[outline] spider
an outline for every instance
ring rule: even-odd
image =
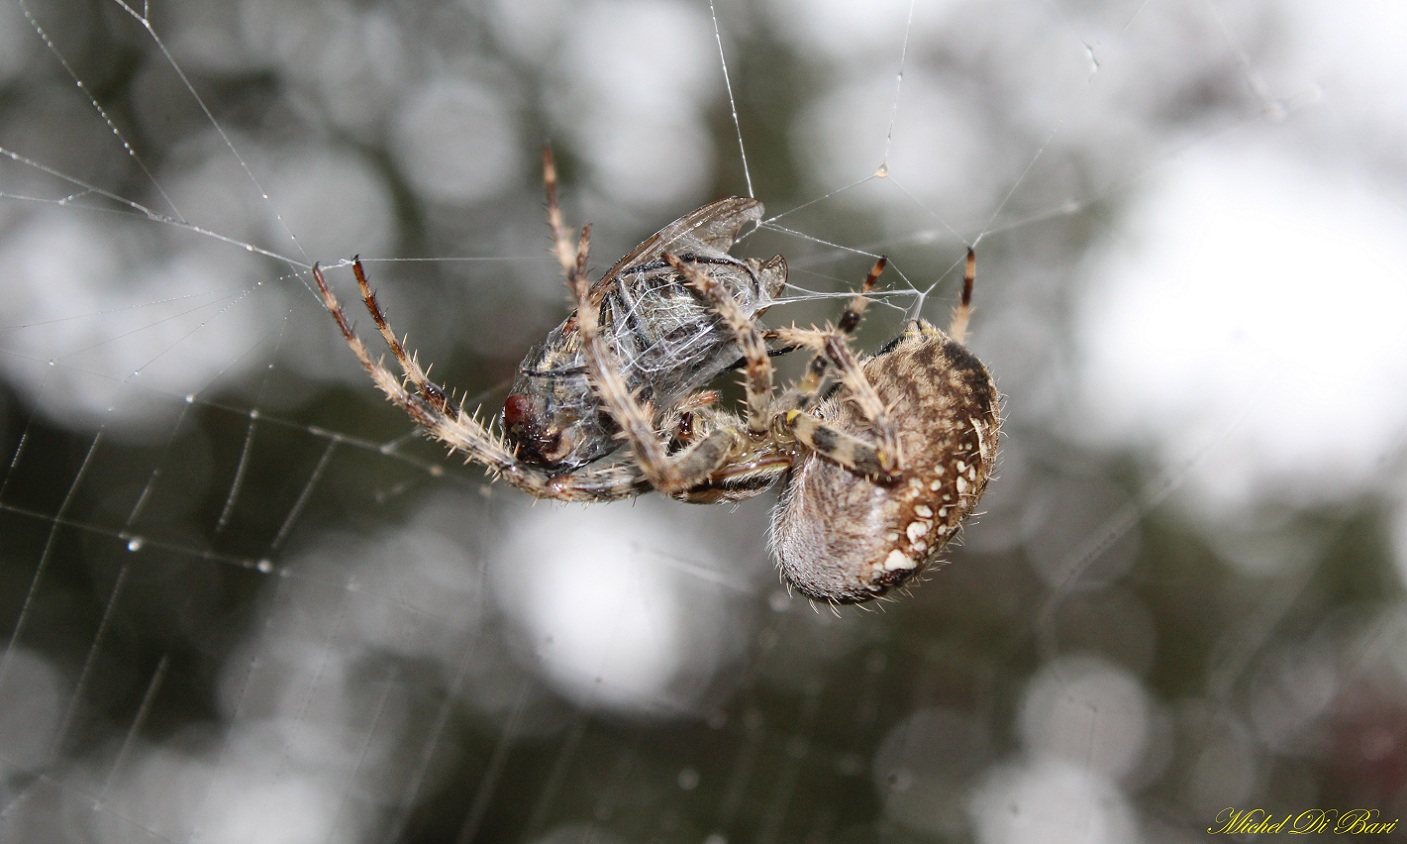
[[[856,359],[848,344],[886,260],[879,259],[835,326],[822,329],[780,329],[770,332],[789,346],[812,349],[815,355],[799,383],[777,395],[763,333],[708,275],[668,254],[664,257],[723,316],[745,358],[746,413],[743,417],[709,406],[696,413],[693,447],[674,454],[651,424],[648,409],[628,390],[589,301],[584,271],[571,275],[588,375],[629,445],[634,462],[653,489],[691,503],[745,499],[785,476],[782,495],[773,515],[771,544],[784,580],[813,600],[854,604],[876,598],[924,570],[954,535],[983,492],[995,462],[1000,421],[999,395],[985,366],[964,345],[975,275],[975,253],[968,249],[962,296],[946,333],[921,318],[911,319],[899,336],[874,355]],[[829,369],[840,378],[834,389],[820,397]]]
[[[771,544],[785,581],[814,600],[849,604],[873,599],[915,576],[936,558],[981,496],[995,461],[1000,420],[998,394],[986,367],[963,345],[975,273],[975,257],[969,249],[962,296],[946,333],[921,318],[909,321],[901,335],[875,354],[857,358],[848,345],[886,260],[878,260],[834,327],[763,331],[708,261],[689,261],[659,246],[659,257],[718,314],[744,362],[745,413],[723,411],[707,393],[693,392],[656,411],[631,382],[642,380],[639,371],[619,358],[620,334],[614,334],[586,274],[590,227],[584,228],[574,252],[556,219],[552,226],[576,309],[574,333],[588,390],[628,448],[576,466],[552,468],[529,448],[529,460],[493,426],[453,404],[391,330],[358,260],[352,265],[364,303],[402,372],[398,375],[371,357],[315,264],[312,275],[347,344],[384,394],[432,436],[533,497],[603,502],[655,490],[693,504],[742,500],[786,479],[773,520]],[[777,394],[767,337],[814,354],[803,377]]]
[[[655,407],[657,428],[687,433],[690,406],[713,402],[717,394],[699,390],[738,360],[737,350],[720,317],[664,258],[666,252],[708,274],[749,318],[756,318],[766,311],[786,282],[786,263],[780,255],[764,260],[734,258],[729,252],[745,225],[756,225],[763,214],[763,204],[751,198],[730,197],[710,204],[679,218],[637,246],[591,286],[592,308],[601,315],[602,332],[619,357],[628,388]],[[506,438],[520,461],[558,474],[578,469],[622,448],[618,430],[587,378],[577,318],[574,312],[524,358],[499,420]],[[549,222],[558,259],[569,279],[578,261],[561,219],[556,190],[556,170],[550,149],[545,147],[543,160]]]

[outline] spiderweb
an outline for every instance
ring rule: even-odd
[[[1254,808],[1310,825],[1313,811],[1373,810],[1378,824],[1407,813],[1404,443],[1404,134],[1393,4],[840,2],[615,0],[400,4],[3,0],[0,9],[0,671],[0,838],[7,841],[1182,841]],[[584,508],[536,504],[424,443],[361,373],[309,285],[314,260],[353,304],[345,258],[360,252],[392,319],[443,382],[496,409],[521,356],[564,315],[566,291],[547,248],[537,159],[543,138],[555,146],[568,221],[593,223],[592,267],[605,266],[664,223],[720,195],[753,194],[767,204],[765,223],[738,252],[787,255],[790,282],[773,324],[830,320],[879,253],[892,259],[856,344],[872,351],[916,313],[944,324],[968,244],[980,257],[971,346],[997,375],[1006,415],[998,475],[950,563],[896,602],[838,612],[816,609],[778,584],[765,548],[769,497],[719,509],[653,499]]]

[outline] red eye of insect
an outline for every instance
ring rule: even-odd
[[[531,401],[525,396],[518,394],[512,394],[507,397],[504,406],[504,419],[505,427],[509,429],[516,429],[523,425],[525,419],[531,416]]]

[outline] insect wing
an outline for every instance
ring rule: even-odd
[[[615,264],[592,288],[593,300],[599,300],[614,283],[619,274],[629,268],[659,259],[667,252],[674,254],[704,252],[727,253],[737,240],[744,226],[759,223],[763,213],[763,205],[759,200],[743,197],[728,197],[706,205],[674,221],[644,241]]]

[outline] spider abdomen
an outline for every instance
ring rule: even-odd
[[[994,465],[1000,420],[998,394],[987,368],[967,349],[924,320],[914,320],[897,340],[862,364],[863,371],[893,420],[900,443],[901,473],[890,483],[858,482],[854,472],[810,452],[798,460],[773,520],[773,545],[783,576],[799,591],[813,599],[847,604],[872,599],[914,576],[934,561],[980,498]],[[868,425],[855,404],[842,391],[815,408],[815,416],[838,430],[863,435]]]

